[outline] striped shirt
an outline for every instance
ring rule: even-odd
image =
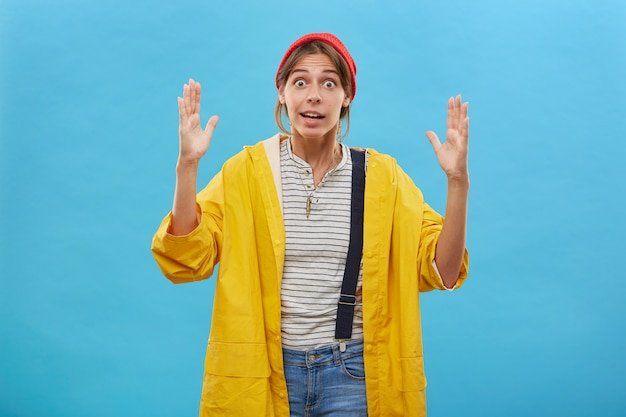
[[[342,143],[342,159],[336,167],[327,173],[315,189],[311,165],[292,153],[290,138],[281,142],[281,169],[283,196],[283,214],[286,236],[286,248],[281,290],[281,322],[283,346],[290,349],[305,350],[334,343],[337,305],[343,278],[349,243],[350,229],[352,162],[349,148]],[[363,338],[361,293],[362,267],[357,286],[357,303],[354,316],[352,339]],[[307,218],[307,202],[311,200]]]

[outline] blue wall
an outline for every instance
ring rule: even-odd
[[[216,112],[222,119],[201,169],[200,182],[205,184],[231,154],[274,133],[275,71],[285,49],[297,37],[309,31],[332,31],[344,40],[358,64],[358,87],[348,144],[393,154],[421,188],[432,207],[444,211],[446,182],[424,133],[431,128],[444,135],[446,98],[460,92],[471,104],[471,188],[469,221],[470,279],[459,293],[427,293],[422,299],[430,416],[625,416],[623,389],[626,364],[624,273],[626,118],[626,4],[622,0],[434,1],[383,2],[379,0],[299,2],[277,1],[181,1],[3,0],[0,9],[0,416],[189,416],[197,413],[215,281],[175,287],[162,277],[149,251],[151,236],[171,205],[178,145],[176,97],[189,76],[203,83],[203,120]]]

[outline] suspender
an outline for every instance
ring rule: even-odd
[[[337,339],[350,339],[352,334],[352,328],[354,311],[356,303],[356,290],[362,256],[363,240],[363,224],[365,177],[365,153],[350,148],[352,159],[352,182],[351,205],[351,222],[349,246],[343,280],[338,304],[335,337]]]

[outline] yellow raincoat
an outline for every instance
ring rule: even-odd
[[[171,212],[163,221],[152,241],[152,252],[164,274],[174,283],[197,281],[211,276],[215,265],[219,262],[211,330],[207,349],[200,417],[231,416],[235,417],[290,416],[282,359],[280,291],[285,247],[279,155],[280,135],[244,149],[230,159],[197,197],[200,225],[187,236],[174,236],[167,233],[170,224]],[[369,149],[365,194],[362,301],[363,305],[364,357],[369,417],[426,416],[425,387],[421,333],[419,292],[445,288],[433,266],[436,243],[443,219],[425,203],[419,190],[392,158]],[[460,287],[467,275],[468,257],[466,252],[456,288]]]

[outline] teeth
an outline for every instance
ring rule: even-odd
[[[322,118],[322,116],[315,114],[304,113],[303,116],[311,118]]]

